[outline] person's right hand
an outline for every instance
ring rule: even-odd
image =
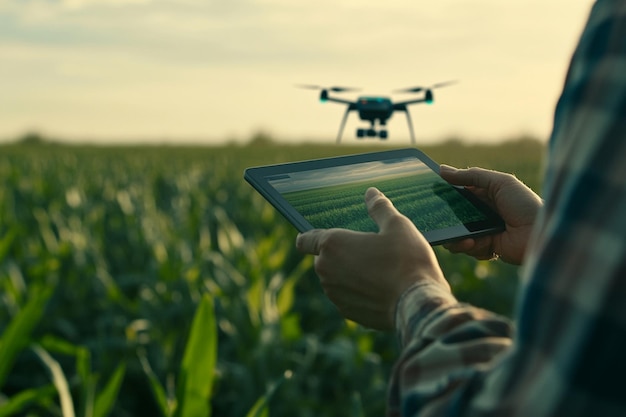
[[[463,186],[470,191],[496,211],[504,220],[506,227],[505,231],[501,233],[456,241],[443,245],[453,253],[465,253],[481,260],[498,257],[507,262],[515,264],[521,264],[524,258],[526,248],[537,214],[543,203],[540,197],[513,175],[479,168],[458,169],[441,164],[440,174],[448,182],[455,185]]]

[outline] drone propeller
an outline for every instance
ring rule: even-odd
[[[326,88],[321,86],[315,85],[303,84],[305,85],[296,85],[297,87],[302,88],[309,89],[322,90],[336,92],[338,93],[343,92],[357,91],[361,90],[359,88],[345,87],[337,87],[339,86],[330,87]]]
[[[435,84],[430,87],[430,89],[433,89],[443,87],[457,83],[459,81],[453,80],[449,81],[448,81]]]
[[[425,89],[422,87],[414,87],[412,88],[400,89],[394,90],[394,92],[401,93],[416,93],[420,92]]]
[[[443,82],[435,84],[429,87],[415,87],[403,89],[396,90],[393,92],[406,93],[417,93],[422,91],[426,91],[450,85],[455,83],[458,81],[445,81],[447,82]]]

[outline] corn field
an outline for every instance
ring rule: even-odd
[[[377,416],[384,415],[387,378],[399,349],[394,334],[374,332],[342,319],[324,296],[312,267],[313,259],[294,250],[296,230],[243,181],[244,167],[368,151],[372,148],[301,145],[228,146],[216,147],[105,147],[13,144],[0,147],[0,415],[83,417],[126,416]],[[436,248],[436,253],[459,299],[511,316],[513,312],[519,270],[501,262],[480,262]],[[436,161],[462,167],[474,165],[512,172],[537,191],[544,145],[526,139],[491,146],[452,142],[421,148]]]

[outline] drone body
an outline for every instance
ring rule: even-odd
[[[394,103],[389,97],[377,96],[360,96],[356,101],[352,101],[329,95],[329,91],[338,93],[350,91],[354,91],[356,89],[341,87],[336,87],[324,88],[313,85],[301,85],[302,88],[315,89],[321,89],[320,98],[320,102],[334,102],[347,105],[346,111],[343,116],[336,142],[340,144],[342,135],[349,113],[353,111],[358,112],[359,118],[370,123],[369,128],[358,128],[356,132],[357,138],[379,138],[382,140],[388,139],[388,133],[386,127],[387,122],[391,117],[395,111],[403,111],[406,115],[411,137],[411,143],[415,145],[415,138],[412,123],[408,109],[408,105],[412,104],[421,103],[432,104],[434,100],[432,89],[444,86],[453,83],[451,82],[437,84],[428,88],[416,87],[400,90],[397,92],[410,93],[418,93],[424,91],[424,96],[420,98],[397,102]],[[379,125],[379,130],[375,129],[377,124]]]

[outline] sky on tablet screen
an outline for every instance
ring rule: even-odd
[[[377,180],[410,174],[417,175],[421,173],[432,171],[424,163],[414,158],[403,158],[384,162],[376,161],[357,164],[290,173],[288,178],[268,181],[279,193],[284,193],[362,181],[375,178]]]

